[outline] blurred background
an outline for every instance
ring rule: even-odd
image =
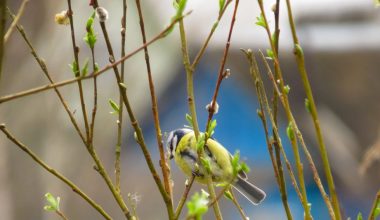
[[[303,1],[292,0],[293,10],[300,41],[306,57],[306,64],[318,109],[342,210],[345,217],[355,217],[360,210],[366,217],[380,184],[380,74],[379,69],[380,47],[380,9],[375,7],[373,1],[337,0]],[[214,137],[232,152],[238,150],[251,168],[249,178],[266,191],[268,198],[259,206],[252,206],[241,197],[240,202],[251,219],[286,219],[267,149],[261,122],[255,113],[258,105],[245,56],[240,52],[239,48],[250,48],[254,50],[269,48],[265,31],[254,24],[259,11],[256,1],[241,1],[238,12],[226,68],[231,69],[232,76],[223,82],[218,100],[219,112],[215,117],[218,123]],[[0,104],[0,123],[5,123],[11,132],[40,156],[50,165],[68,177],[104,207],[116,219],[123,219],[122,214],[103,181],[93,167],[93,163],[53,90],[44,92]],[[44,194],[48,192],[61,197],[61,209],[71,219],[102,219],[99,214],[61,182],[40,167],[4,136],[0,134],[0,212],[3,219],[59,219],[52,213],[48,213],[43,210],[45,203]],[[182,127],[186,124],[185,115],[188,111],[187,104],[185,71],[182,63],[178,27],[168,37],[155,43],[149,48],[160,113],[161,129],[166,132]],[[65,1],[30,1],[20,22],[40,56],[45,59],[50,73],[56,82],[74,77],[68,65],[73,59],[69,26],[59,26],[54,23],[54,15],[68,8]],[[166,210],[139,148],[134,139],[129,120],[126,116],[123,125],[122,168],[122,191],[125,197],[129,192],[137,197],[137,212],[141,219],[166,219]],[[5,46],[3,72],[0,84],[0,97],[48,83],[19,33],[15,31]],[[312,122],[304,107],[305,96],[292,52],[292,43],[284,2],[281,1],[280,17],[280,57],[285,79],[291,88],[290,98],[296,118],[317,164],[320,163]],[[207,112],[204,107],[210,102],[226,40],[233,7],[232,3],[221,21],[195,74],[195,97],[201,129],[205,127]],[[143,53],[139,54],[126,61],[126,83],[134,111],[140,123],[153,158],[158,168],[158,158],[145,63]],[[118,91],[113,74],[110,70],[98,78],[99,88],[99,103],[95,133],[95,147],[113,178],[114,154],[117,133],[116,116],[111,114],[108,99],[118,100]],[[192,60],[204,41],[218,14],[218,1],[190,0],[186,9],[194,12],[184,20]],[[142,1],[148,39],[152,38],[168,24],[174,12],[171,0],[157,1]],[[86,21],[93,11],[86,1],[73,1],[73,7],[77,41],[80,47],[81,64],[91,53],[83,41]],[[109,18],[106,23],[116,55],[120,53],[120,38],[122,1],[99,1],[109,12]],[[315,185],[308,165],[304,161],[304,166],[312,213],[315,219],[328,219],[327,210]],[[134,0],[128,1],[127,24],[127,51],[132,51],[142,43]],[[77,86],[73,84],[60,89],[78,121],[83,127]],[[101,67],[108,63],[108,55],[100,28],[97,23],[94,28],[98,34],[98,41],[95,48],[97,61]],[[289,181],[288,184],[289,202],[295,219],[303,219],[303,209]],[[176,203],[184,188],[185,177],[172,163],[175,198]],[[84,81],[87,108],[92,109],[92,80]],[[238,212],[233,208],[222,209],[225,219],[236,219]],[[274,25],[271,8],[274,1],[265,1],[269,21]],[[15,12],[21,4],[21,0],[8,1],[10,9]],[[292,154],[285,133],[283,138],[290,159]],[[280,122],[283,131],[287,123],[283,116]],[[222,200],[222,207],[231,207],[231,203]],[[203,187],[196,184],[192,192]],[[320,168],[320,176],[325,176]],[[212,219],[212,214],[205,219]]]

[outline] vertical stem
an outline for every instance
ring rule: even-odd
[[[193,129],[197,140],[198,140],[199,132],[199,128],[195,104],[193,77],[194,70],[191,65],[187,46],[187,42],[185,30],[182,18],[179,22],[179,26],[181,41],[181,47],[182,53],[183,63],[185,67],[187,84],[188,105],[190,113],[190,114],[192,118]]]
[[[278,54],[275,44],[272,39],[271,32],[269,28],[262,0],[258,0],[260,8],[265,24],[265,29],[267,33],[274,56],[274,62],[276,82],[278,79],[280,86],[281,92],[283,93],[283,97],[286,101],[285,102],[285,107],[284,105],[286,116],[293,130],[294,130],[294,126],[291,122],[291,117],[290,106],[287,95],[284,89],[284,83],[279,63]],[[308,204],[308,202],[305,183],[304,182],[303,166],[300,158],[298,145],[296,138],[290,140],[292,147],[296,163],[297,172],[301,190],[302,196],[302,202],[305,212],[305,220],[311,220],[312,218]]]
[[[170,169],[165,157],[165,153],[164,150],[161,130],[160,125],[158,109],[157,100],[157,95],[156,97],[152,73],[148,49],[146,46],[144,49],[146,65],[148,77],[150,93],[151,97],[152,107],[152,111],[153,115],[156,134],[157,144],[159,149],[160,159],[160,164],[162,171],[165,189],[168,194],[171,199],[172,197],[172,192],[170,184]],[[136,0],[136,3],[139,16],[140,24],[140,28],[142,36],[143,41],[144,45],[147,42],[142,11],[140,0]],[[174,216],[173,204],[172,200],[167,208],[168,209],[169,219],[172,219]]]
[[[311,113],[319,146],[320,154],[322,159],[323,167],[326,177],[329,190],[331,197],[335,215],[338,220],[342,219],[341,215],[339,202],[335,187],[334,180],[332,174],[326,149],[319,122],[317,108],[314,100],[312,91],[306,70],[305,65],[304,55],[301,48],[299,44],[292,12],[290,0],[286,0],[289,20],[290,25],[293,39],[294,47],[294,52],[298,68],[308,100],[310,101]]]
[[[94,105],[92,111],[92,117],[90,125],[90,137],[89,141],[92,142],[93,142],[94,134],[95,120],[97,109],[98,92],[97,91],[97,77],[96,75],[93,79],[93,89],[94,101]],[[95,56],[94,52],[94,48],[91,48],[91,49],[93,72],[95,72],[96,68]]]
[[[121,150],[122,140],[122,133],[123,115],[123,111],[124,109],[122,96],[123,95],[119,94],[119,111],[117,127],[117,142],[115,150],[115,182],[116,188],[120,193],[120,174],[121,176],[120,161]],[[126,0],[123,0],[123,15],[121,21],[121,27],[122,25],[121,34],[121,57],[125,57],[126,32],[126,26],[127,8],[127,4]],[[124,83],[125,67],[125,62],[121,62],[121,74],[120,79],[122,83]]]
[[[0,3],[0,84],[1,82],[3,62],[4,44],[5,27],[6,21],[6,0],[1,0]]]
[[[68,5],[68,9],[67,13],[69,17],[70,23],[71,35],[73,50],[75,62],[75,66],[76,64],[79,72],[79,76],[81,75],[80,71],[79,56],[79,48],[76,44],[74,26],[73,13],[71,4],[71,0],[67,0]],[[90,131],[89,126],[86,109],[83,92],[83,88],[81,80],[78,80],[78,85],[80,97],[81,106],[83,115],[86,132],[86,140],[89,141],[90,137]]]

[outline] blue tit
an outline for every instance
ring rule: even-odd
[[[231,164],[232,156],[220,143],[209,137],[204,149],[205,156],[210,162],[212,180],[216,183],[226,183],[233,182],[233,187],[252,203],[256,205],[263,201],[266,196],[265,192],[256,186],[247,181],[247,176],[244,172],[240,172],[237,177],[234,177],[232,163]],[[194,131],[186,128],[171,131],[167,140],[167,145],[170,159],[174,158],[177,165],[188,177],[194,175],[196,181],[201,183],[206,184],[205,169],[202,165],[198,163],[198,156],[196,147],[197,143],[195,136]],[[232,179],[236,178],[236,180]]]

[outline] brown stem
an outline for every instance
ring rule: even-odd
[[[1,83],[2,71],[3,63],[4,45],[4,37],[5,33],[6,17],[6,0],[1,0],[0,3],[0,81]]]
[[[20,6],[16,16],[14,18],[12,22],[5,35],[4,36],[4,45],[8,40],[9,38],[17,24],[24,12],[27,4],[30,1],[28,0],[23,0],[23,1]],[[8,10],[9,12],[9,7]]]
[[[81,75],[80,73],[79,54],[79,48],[76,44],[75,32],[74,27],[73,13],[71,4],[71,0],[67,0],[68,8],[67,14],[69,18],[70,22],[70,26],[72,43],[73,50],[75,63],[78,72],[76,76],[77,77]],[[90,139],[90,130],[88,120],[85,103],[84,98],[83,90],[83,86],[81,80],[77,80],[78,85],[80,98],[82,112],[84,120],[85,127],[86,133],[86,140],[89,141]]]
[[[16,27],[18,31],[19,32],[31,51],[32,54],[35,59],[40,67],[42,71],[47,78],[51,84],[55,84],[49,72],[46,64],[43,60],[38,54],[34,48],[27,35],[23,28],[20,25],[16,24]],[[68,105],[60,92],[57,88],[53,88],[68,115],[76,131],[82,140],[84,142],[85,142],[85,138],[81,130],[80,129],[78,124],[73,114],[68,106]],[[15,20],[15,16],[8,8],[8,13],[10,14],[11,18]]]
[[[165,157],[165,155],[160,124],[158,110],[157,102],[157,98],[155,92],[154,84],[153,80],[148,49],[146,46],[144,49],[146,66],[147,70],[149,85],[150,92],[152,105],[152,111],[154,120],[154,124],[156,132],[157,145],[159,150],[160,158],[160,165],[162,170],[164,186],[166,191],[171,199],[170,204],[167,204],[167,208],[170,220],[174,217],[173,203],[172,200],[172,190],[170,184],[170,169]],[[144,22],[140,0],[136,0],[136,4],[139,16],[140,24],[140,28],[142,36],[143,43],[145,44],[147,40],[146,39],[146,35],[145,31]]]
[[[4,124],[0,124],[0,130],[6,135],[8,139],[18,146],[18,147],[26,153],[37,163],[46,170],[55,176],[67,185],[76,193],[80,196],[96,210],[106,219],[111,220],[112,218],[103,210],[104,209],[89,197],[77,186],[59,172],[52,168],[39,158],[34,152],[30,150],[30,148],[19,141],[9,132]]]
[[[122,141],[122,135],[123,115],[123,111],[124,109],[122,96],[119,93],[119,110],[117,128],[117,142],[115,150],[115,182],[116,188],[120,193],[120,177],[121,173],[120,164],[120,160]],[[123,15],[121,21],[121,27],[122,25],[121,33],[121,57],[125,56],[126,31],[126,26],[127,8],[127,4],[126,0],[123,0]],[[121,64],[121,82],[124,83],[125,68],[125,64],[123,61]]]
[[[89,79],[99,75],[116,66],[135,55],[142,50],[147,46],[155,42],[160,39],[164,38],[167,34],[168,30],[170,30],[179,20],[180,19],[176,19],[167,27],[157,35],[144,45],[143,45],[111,64],[109,64],[104,67],[97,72],[93,72],[86,76],[82,76],[72,79],[62,81],[54,84],[50,84],[31,89],[16,93],[4,96],[0,98],[0,104],[4,102],[6,102],[12,100],[29,95],[38,93],[44,91],[63,86],[74,83],[80,80]],[[189,13],[185,15],[185,16],[189,14]],[[183,18],[182,16],[181,19]]]
[[[177,220],[179,217],[181,213],[183,207],[187,198],[193,183],[195,179],[194,175],[192,175],[188,181],[187,186],[186,184],[185,190],[182,195],[175,212],[174,219]]]

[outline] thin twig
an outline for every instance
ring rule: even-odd
[[[4,45],[8,40],[9,38],[17,24],[24,12],[26,6],[29,1],[30,0],[23,0],[19,9],[16,16],[15,17],[13,21],[7,31],[4,37]],[[9,7],[8,10],[9,12]]]
[[[171,202],[171,198],[169,196],[166,192],[161,180],[157,172],[153,162],[149,151],[146,145],[140,125],[136,119],[129,101],[128,97],[126,93],[126,89],[125,85],[121,81],[121,80],[118,68],[114,64],[113,67],[115,77],[119,88],[119,92],[122,96],[124,104],[126,108],[132,125],[135,131],[136,136],[136,140],[142,150],[149,169],[165,203],[165,204],[169,204]],[[100,24],[107,47],[110,58],[109,61],[113,64],[115,62],[113,53],[112,46],[109,39],[107,30],[104,21],[100,21]],[[174,20],[170,26],[165,30],[170,30],[171,27],[183,17],[174,19]],[[99,6],[97,0],[93,0],[92,5],[95,9]],[[163,32],[161,37],[167,36],[167,32]]]
[[[302,199],[301,201],[303,205],[305,212],[305,220],[311,220],[312,218],[308,204],[308,200],[307,195],[305,183],[303,169],[303,165],[301,161],[297,140],[296,138],[289,138],[291,143],[296,164],[296,167],[302,195]],[[276,79],[280,82],[280,87],[284,97],[287,100],[288,98],[286,93],[279,62],[278,52],[274,42],[273,41],[272,36],[266,16],[262,0],[258,0],[259,5],[261,12],[263,18],[265,23],[265,28],[274,56],[275,75]],[[285,112],[288,119],[290,128],[294,130],[294,126],[290,121],[291,115],[289,102],[286,101]],[[277,107],[277,101],[274,102],[275,110]],[[275,115],[277,115],[277,111],[276,113]]]
[[[58,215],[64,220],[68,220],[68,218],[64,215],[62,211],[58,210],[55,211],[57,215]]]
[[[256,60],[252,51],[250,50],[241,50],[245,53],[250,64],[250,73],[254,80],[257,91],[258,100],[260,101],[265,108],[271,122],[275,140],[274,141],[275,146],[279,148],[280,151],[283,156],[293,186],[301,202],[302,200],[302,196],[295,177],[292,166],[291,165],[284,150],[276,122],[274,118],[274,114],[270,107],[268,99],[266,94],[266,90],[262,80],[261,76]]]
[[[18,31],[21,35],[31,51],[32,54],[35,59],[40,67],[42,71],[52,85],[54,82],[43,59],[40,57],[34,48],[22,26],[16,24],[16,27]],[[53,88],[68,115],[76,131],[82,140],[84,142],[85,142],[85,138],[81,130],[80,129],[78,124],[73,114],[68,106],[68,105],[60,92],[57,88]],[[15,15],[8,9],[8,13],[9,13],[12,19],[15,19]]]
[[[19,141],[9,132],[4,124],[0,124],[0,130],[6,135],[8,139],[18,146],[19,148],[25,152],[36,162],[46,170],[55,176],[67,185],[76,193],[79,195],[96,210],[106,219],[107,219],[111,220],[112,218],[103,210],[104,209],[89,197],[77,186],[59,172],[52,168],[48,165],[35,154],[30,148]]]
[[[1,0],[0,3],[0,82],[1,84],[2,72],[3,63],[4,47],[4,41],[3,39],[5,34],[6,16],[6,0]]]
[[[306,95],[310,103],[310,111],[313,121],[318,142],[319,145],[320,155],[322,159],[323,167],[326,177],[327,183],[331,197],[335,215],[338,220],[342,220],[338,196],[337,195],[328,157],[319,121],[317,109],[314,99],[311,87],[306,70],[304,56],[303,52],[299,44],[292,12],[290,0],[286,0],[286,3],[288,12],[288,16],[292,34],[294,46],[294,52],[296,59],[298,69],[302,80]]]
[[[369,220],[375,220],[375,210],[380,206],[378,206],[380,203],[380,189],[377,193],[372,206],[368,219]]]
[[[310,154],[305,143],[301,133],[291,112],[289,105],[287,105],[285,97],[280,91],[274,78],[272,71],[271,71],[268,63],[266,62],[264,54],[260,52],[261,58],[262,58],[266,66],[267,70],[267,74],[269,77],[280,98],[280,100],[285,109],[289,112],[290,116],[289,120],[292,124],[294,132],[295,132],[297,137],[300,142],[304,152],[308,161],[313,174],[314,180],[316,184],[319,189],[322,196],[323,197],[327,207],[328,208],[331,219],[335,219],[335,215],[333,207],[329,197],[328,196],[325,191],[319,176],[318,172],[311,155]]]
[[[152,72],[150,62],[149,52],[147,47],[144,48],[146,66],[147,70],[149,86],[150,94],[151,96],[152,110],[156,134],[157,144],[159,150],[160,158],[160,164],[162,171],[163,176],[163,180],[166,192],[167,192],[171,202],[166,204],[169,217],[169,219],[174,219],[174,214],[172,196],[172,189],[170,185],[170,168],[165,156],[161,130],[160,125],[158,109],[157,98],[155,92],[154,84],[152,76]],[[140,22],[139,21],[140,26],[140,30],[142,35],[142,39],[144,44],[146,43],[146,35],[145,31],[143,15],[140,0],[136,0],[136,4]]]
[[[179,219],[181,212],[187,198],[193,183],[194,183],[195,177],[193,174],[188,181],[186,185],[185,189],[176,209],[174,217],[175,220]]]
[[[115,66],[116,66],[135,55],[142,50],[147,46],[155,42],[160,39],[164,38],[167,34],[168,30],[170,30],[178,21],[178,19],[176,19],[167,27],[157,35],[144,45],[142,45],[133,51],[121,58],[115,62],[107,65],[98,71],[97,72],[93,72],[89,74],[86,76],[82,76],[72,79],[66,80],[52,84],[50,84],[23,91],[16,93],[4,96],[0,98],[0,104],[2,103],[22,97],[33,94],[52,89],[70,84],[74,83],[80,80],[82,80],[89,79],[102,74]],[[189,13],[185,15],[186,17]]]
[[[92,142],[93,142],[94,134],[95,121],[97,109],[98,96],[97,81],[97,77],[96,75],[93,79],[93,92],[94,102],[93,106],[91,119],[90,126],[90,136],[89,141]],[[93,71],[94,73],[96,70],[96,66],[95,57],[94,48],[91,48],[92,61],[92,65]]]
[[[214,24],[209,33],[205,41],[195,58],[192,64],[191,65],[191,69],[194,71],[198,64],[206,49],[207,48],[212,36],[213,36],[214,33],[219,24],[219,23],[223,16],[228,6],[232,1],[233,0],[227,0],[223,9],[219,14],[217,20]]]
[[[207,131],[210,125],[212,118],[215,113],[215,108],[220,86],[223,79],[225,78],[226,74],[225,65],[227,60],[227,56],[229,52],[230,44],[233,30],[236,18],[237,11],[239,4],[239,0],[236,0],[234,9],[233,14],[231,20],[230,27],[225,47],[224,52],[219,69],[218,77],[215,88],[211,103],[211,107],[208,110],[209,112],[205,130]],[[212,186],[212,181],[210,176],[208,176],[208,186],[210,193],[210,199],[213,200],[216,198],[214,190]],[[222,219],[221,213],[219,207],[218,202],[215,202],[214,206],[213,206],[215,214],[217,219]],[[206,134],[205,143],[206,144],[209,137],[208,138]],[[203,154],[199,154],[203,152],[198,152],[199,159],[202,155]]]
[[[76,65],[77,66],[72,68],[77,68],[78,72],[76,76],[81,76],[80,72],[79,55],[79,48],[76,44],[75,32],[74,25],[73,12],[71,4],[71,0],[67,0],[68,8],[67,14],[69,18],[70,22],[71,37],[73,49],[75,63],[72,65]],[[86,140],[90,142],[90,130],[88,120],[85,103],[84,99],[83,88],[81,80],[77,81],[79,91],[81,107],[85,126],[86,136]]]
[[[232,196],[232,201],[234,205],[235,205],[238,210],[240,215],[241,215],[242,220],[246,220],[249,219],[239,203],[235,196],[235,195],[231,189],[230,192]]]
[[[121,94],[119,94],[119,110],[118,114],[117,131],[117,142],[115,150],[115,184],[116,188],[120,193],[120,177],[121,173],[120,164],[120,160],[122,141],[122,136],[123,114],[123,109],[124,111],[123,100]],[[121,34],[121,57],[125,56],[126,31],[126,27],[127,7],[127,1],[123,0],[123,13],[121,21],[121,27],[122,25]],[[124,83],[125,67],[125,62],[121,62],[121,82]]]

